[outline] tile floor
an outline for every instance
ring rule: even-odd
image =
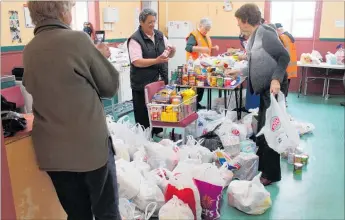
[[[326,101],[321,96],[302,96],[298,99],[296,94],[290,94],[288,98],[289,107],[288,111],[295,119],[313,123],[316,128],[313,134],[307,135],[302,138],[302,146],[310,156],[309,163],[303,170],[302,175],[297,176],[293,174],[293,166],[288,164],[285,160],[281,160],[282,176],[282,181],[266,188],[271,194],[272,206],[267,212],[260,216],[249,216],[229,206],[228,205],[225,189],[221,211],[221,220],[244,219],[344,219],[344,123],[344,113],[345,108],[338,103],[344,101],[344,97],[332,97]]]

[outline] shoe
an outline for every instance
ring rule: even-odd
[[[345,106],[345,102],[341,102],[340,104],[341,106]]]
[[[159,138],[163,138],[164,134],[164,132],[160,132],[154,135]]]
[[[206,107],[201,105],[201,104],[198,103],[197,106],[198,111],[200,109],[206,109]]]
[[[260,177],[260,182],[265,186],[267,186],[273,183],[273,181],[271,181],[263,177]]]

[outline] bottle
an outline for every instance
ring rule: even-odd
[[[187,63],[187,70],[188,72],[193,71],[194,63],[193,59],[191,58],[193,57],[190,57]]]

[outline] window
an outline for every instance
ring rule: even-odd
[[[88,16],[88,1],[82,1],[84,2],[78,1],[76,1],[72,11],[72,24],[71,26],[73,30],[77,30],[82,31],[83,29],[84,22],[88,22],[89,21]]]
[[[286,31],[290,33],[295,37],[305,38],[309,38],[313,37],[314,27],[314,21],[316,6],[316,1],[304,2],[285,2],[271,1],[271,23],[281,23]]]

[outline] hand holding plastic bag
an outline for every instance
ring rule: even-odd
[[[270,107],[266,110],[266,121],[264,126],[261,130],[257,135],[257,137],[263,134],[267,142],[268,146],[280,154],[289,148],[295,148],[299,146],[300,140],[297,130],[292,124],[286,112],[286,110],[281,103],[285,103],[285,99],[284,95],[281,91],[278,95],[278,102],[275,98],[271,93],[271,103]]]
[[[234,207],[243,212],[247,214],[254,215],[262,215],[265,211],[271,207],[272,203],[270,196],[270,194],[260,182],[261,172],[251,181],[246,181],[236,180],[231,182],[227,190],[228,200],[229,205]]]

